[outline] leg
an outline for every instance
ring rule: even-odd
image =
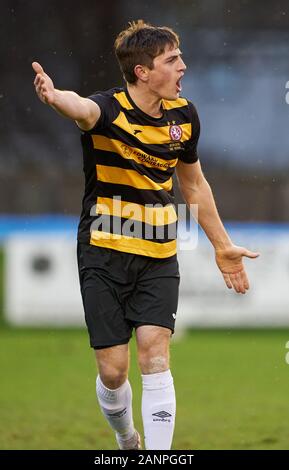
[[[125,344],[107,348],[95,350],[97,363],[99,374],[96,381],[96,387],[97,397],[102,411],[105,417],[112,428],[116,432],[116,436],[119,447],[125,449],[138,448],[138,434],[134,428],[132,413],[132,393],[130,385],[127,379],[129,363],[129,351],[128,344]]]
[[[155,449],[166,450],[170,449],[173,436],[176,409],[175,394],[173,379],[169,367],[169,344],[171,333],[170,329],[162,327],[150,325],[144,325],[138,327],[136,331],[139,364],[142,374],[143,386],[142,411],[146,448],[151,450]]]
[[[151,325],[144,325],[137,328],[136,333],[138,353],[138,361],[142,374],[151,374],[163,372],[169,369],[169,346],[171,334],[171,330],[163,327]]]
[[[125,318],[123,309],[120,301],[121,293],[120,287],[121,283],[116,283],[115,278],[123,279],[124,273],[120,271],[123,263],[118,253],[96,247],[78,244],[78,258],[80,282],[86,322],[90,338],[90,344],[95,350],[99,374],[96,381],[96,391],[99,403],[103,413],[109,423],[116,433],[116,437],[120,448],[134,448],[138,440],[138,435],[134,429],[132,414],[132,394],[130,385],[127,379],[129,358],[128,342],[131,336],[132,327]]]
[[[110,389],[116,389],[122,386],[127,379],[128,374],[129,362],[129,352],[128,343],[123,345],[118,345],[102,349],[95,349],[96,359],[100,378],[105,386]]]

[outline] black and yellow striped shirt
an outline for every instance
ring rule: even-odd
[[[78,234],[79,241],[93,245],[156,258],[165,258],[176,254],[176,224],[177,218],[174,203],[172,176],[178,159],[188,163],[197,162],[197,146],[200,130],[200,126],[197,112],[192,103],[183,98],[172,101],[162,100],[162,117],[154,118],[141,111],[131,99],[126,88],[115,88],[108,91],[95,93],[89,97],[101,107],[101,117],[94,129],[82,133],[81,138],[84,158],[85,190]]]

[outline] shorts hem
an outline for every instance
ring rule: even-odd
[[[159,323],[147,321],[139,321],[129,320],[133,322],[134,326],[135,330],[136,329],[141,326],[148,325],[155,326],[159,326],[171,330],[172,334],[174,334],[175,328],[170,325],[162,323]]]
[[[100,349],[104,349],[115,346],[126,344],[130,341],[131,337],[130,337],[123,340],[113,342],[109,342],[101,344],[100,344],[96,341],[90,341],[90,347],[96,350]]]

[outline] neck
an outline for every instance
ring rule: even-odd
[[[140,86],[136,85],[127,84],[127,89],[129,94],[131,98],[139,109],[150,116],[156,118],[162,117],[161,103],[161,99],[150,92],[149,90],[141,88]]]

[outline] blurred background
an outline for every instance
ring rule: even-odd
[[[131,2],[110,0],[109,9],[105,2],[87,0],[72,9],[71,2],[43,2],[3,0],[1,19],[1,123],[0,161],[1,175],[0,209],[2,213],[46,213],[79,214],[82,191],[81,156],[78,131],[73,124],[56,115],[53,111],[39,102],[34,92],[31,62],[38,59],[59,89],[72,89],[85,97],[94,91],[122,85],[122,79],[112,50],[115,36],[130,20],[142,18],[154,24],[172,26],[180,36],[184,59],[188,67],[182,93],[195,103],[199,111],[202,127],[200,154],[205,172],[214,189],[221,214],[226,220],[288,220],[288,142],[288,106],[285,101],[285,85],[288,79],[289,25],[288,4],[286,0],[272,1],[251,0],[229,1],[197,0]]]
[[[179,256],[182,276],[180,307],[178,313],[179,332],[195,327],[183,341],[175,344],[176,354],[185,366],[187,356],[184,351],[194,351],[195,357],[204,348],[195,372],[205,388],[216,376],[216,367],[225,380],[218,382],[218,403],[213,401],[209,421],[220,412],[222,416],[209,431],[202,421],[209,404],[200,391],[199,411],[195,413],[198,431],[191,435],[190,422],[177,429],[176,448],[287,448],[289,440],[284,415],[289,366],[285,361],[289,319],[289,242],[289,131],[289,102],[286,85],[289,80],[289,1],[234,0],[179,0],[139,1],[111,0],[107,2],[87,0],[72,5],[69,1],[24,1],[2,0],[1,5],[0,28],[0,250],[1,301],[0,363],[8,378],[2,392],[2,422],[6,421],[6,428],[0,436],[0,448],[96,448],[95,440],[82,431],[70,430],[66,439],[68,425],[58,418],[59,403],[53,402],[43,420],[37,419],[31,405],[18,434],[14,429],[24,413],[10,414],[14,405],[26,400],[17,394],[12,371],[19,368],[19,358],[23,357],[23,374],[31,379],[36,389],[33,403],[38,402],[37,379],[43,361],[47,360],[46,346],[55,362],[60,355],[63,363],[58,370],[59,382],[63,371],[69,375],[68,383],[73,383],[73,369],[67,373],[68,349],[78,365],[85,362],[86,335],[83,329],[70,331],[63,328],[84,326],[75,261],[76,232],[83,191],[82,160],[79,129],[39,101],[34,91],[31,61],[39,61],[59,89],[72,89],[83,96],[123,84],[113,51],[113,43],[118,32],[126,27],[129,21],[141,18],[156,25],[172,27],[180,36],[183,56],[187,69],[183,84],[183,95],[193,101],[198,110],[202,128],[199,146],[199,153],[204,172],[212,187],[221,216],[235,242],[261,252],[261,259],[247,262],[247,268],[253,288],[244,298],[226,290],[214,263],[214,253],[200,231],[198,249],[191,252],[182,249]],[[223,390],[236,370],[241,371],[236,380],[238,384],[225,418],[222,410]],[[111,448],[110,431],[99,436],[102,448]],[[215,364],[203,344],[215,345]],[[47,431],[45,443],[36,439],[40,428]],[[75,402],[67,400],[67,421],[74,408]],[[269,386],[264,377],[270,377],[270,397],[263,392]],[[235,415],[237,402],[242,403],[240,416]],[[268,421],[262,421],[264,407],[268,409]],[[244,397],[255,396],[255,402],[245,403]],[[231,417],[242,422],[239,427],[232,424]],[[79,418],[89,419],[91,409],[87,406],[86,415]],[[33,329],[12,329],[12,325],[28,327]],[[176,186],[176,202],[182,201]],[[253,356],[257,366],[250,371]],[[223,435],[217,426],[223,421]],[[31,427],[36,418],[37,432]],[[40,354],[39,365],[33,361]],[[7,395],[16,398],[8,403]],[[52,329],[35,329],[41,325]],[[237,433],[232,438],[232,425]],[[241,384],[251,384],[247,390]],[[255,382],[257,369],[260,375]],[[231,367],[222,369],[225,363]]]

